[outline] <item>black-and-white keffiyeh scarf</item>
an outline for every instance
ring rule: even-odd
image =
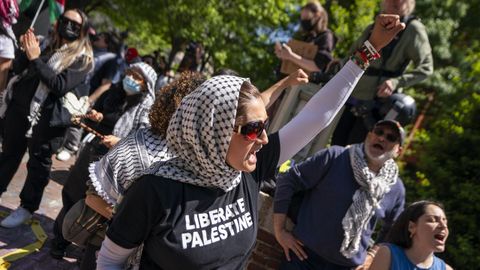
[[[155,134],[148,128],[143,128],[131,133],[125,138],[121,140],[105,155],[98,161],[90,164],[89,169],[90,180],[96,191],[102,198],[110,204],[115,205],[121,195],[123,195],[133,182],[137,180],[152,164],[158,161],[165,161],[170,159],[174,156],[168,151],[166,141],[159,136]]]
[[[141,128],[150,126],[148,116],[149,111],[155,99],[155,92],[154,87],[157,79],[157,75],[153,68],[145,63],[141,62],[130,65],[130,67],[134,67],[138,68],[141,72],[146,81],[148,91],[142,101],[137,105],[131,108],[124,113],[121,116],[116,123],[113,131],[113,135],[122,138],[126,137],[131,131]]]
[[[344,239],[341,246],[340,252],[347,258],[351,258],[358,253],[363,230],[365,229],[382,199],[390,190],[392,185],[396,183],[398,175],[398,167],[392,158],[385,162],[378,174],[375,175],[368,167],[364,152],[364,143],[352,145],[349,149],[350,161],[355,179],[360,187],[354,194],[352,203],[342,221],[344,232]]]
[[[44,102],[48,96],[50,92],[50,90],[44,83],[40,81],[38,85],[33,98],[30,104],[30,112],[27,117],[31,125],[29,129],[26,134],[26,137],[31,137],[32,133],[32,129],[38,122],[40,118],[41,114],[41,109]],[[61,65],[62,60],[65,55],[65,49],[69,46],[65,43],[61,48],[56,51],[49,59],[46,64],[57,74],[61,73],[66,67]]]
[[[184,98],[169,123],[167,139],[168,148],[177,156],[167,161],[154,172],[155,175],[162,176],[174,180],[199,186],[220,188],[226,192],[230,191],[241,182],[241,172],[229,166],[226,162],[226,157],[235,121],[239,95],[241,86],[246,79],[233,76],[217,76],[208,80]]]

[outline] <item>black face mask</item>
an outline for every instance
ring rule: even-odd
[[[301,26],[304,30],[308,32],[312,31],[316,23],[316,21],[314,24],[313,19],[307,19],[305,20],[301,20],[300,22]]]
[[[68,19],[64,17],[60,17],[58,21],[58,25],[57,30],[60,37],[66,40],[71,42],[77,40],[80,36],[81,25]]]

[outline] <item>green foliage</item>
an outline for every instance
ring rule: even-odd
[[[445,259],[458,269],[472,269],[471,265],[480,265],[480,256],[478,252],[480,239],[479,217],[480,207],[480,185],[479,180],[480,156],[480,120],[480,92],[472,92],[468,89],[462,89],[462,95],[450,96],[448,101],[444,100],[444,106],[437,116],[429,120],[428,133],[424,129],[417,138],[414,156],[417,161],[412,167],[407,167],[403,177],[407,186],[409,201],[413,201],[422,198],[432,198],[442,201],[446,207],[451,233],[448,241]]]
[[[450,235],[445,253],[441,255],[456,269],[477,269],[480,264],[480,228],[479,224],[480,218],[480,184],[479,180],[480,150],[480,84],[477,78],[480,74],[480,48],[478,40],[478,16],[480,16],[479,4],[466,1],[448,1],[426,0],[417,2],[417,12],[426,26],[433,49],[435,66],[435,73],[419,87],[435,92],[435,100],[431,109],[427,112],[424,128],[414,137],[413,146],[407,153],[407,163],[402,173],[407,187],[407,195],[410,202],[421,199],[430,198],[436,199],[444,203],[449,221]],[[422,96],[417,90],[416,96]]]
[[[339,40],[336,47],[335,52],[338,57],[342,58],[348,55],[348,52],[352,43],[358,38],[366,27],[367,26],[372,23],[375,16],[379,10],[379,0],[372,1],[370,0],[355,0],[353,1],[334,1],[332,4],[329,12],[330,26],[333,31]]]
[[[248,0],[234,1],[212,0],[205,1],[187,0],[140,1],[135,3],[123,0],[114,2],[104,6],[103,12],[109,15],[121,28],[130,28],[129,44],[139,47],[141,53],[150,52],[156,49],[170,51],[171,55],[183,50],[188,41],[200,41],[205,48],[206,56],[216,68],[221,67],[226,67],[236,70],[243,76],[251,76],[252,81],[262,88],[267,86],[274,80],[273,71],[277,61],[273,53],[273,45],[269,37],[271,33],[281,27],[286,27],[294,14],[298,14],[296,1],[282,1],[268,0],[262,1]]]
[[[272,34],[279,30],[288,35],[292,34],[294,25],[298,19],[300,6],[308,1],[280,0],[257,1],[253,0],[239,0],[235,1],[213,0],[204,1],[184,0],[141,1],[134,4],[130,1],[121,0],[117,1],[104,1],[100,9],[105,14],[111,17],[117,27],[130,30],[128,44],[139,48],[140,53],[149,53],[155,50],[159,49],[172,55],[183,50],[186,44],[192,40],[201,41],[206,50],[206,56],[211,62],[215,68],[222,67],[228,67],[238,71],[241,75],[251,77],[252,81],[262,89],[273,83],[275,79],[273,69],[280,63],[273,53],[273,45]],[[345,57],[350,46],[367,25],[371,23],[378,10],[379,0],[355,0],[353,1],[326,1],[329,7],[331,27],[339,39],[335,53],[339,57]]]

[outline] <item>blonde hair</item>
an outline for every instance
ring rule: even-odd
[[[71,11],[77,12],[81,16],[82,20],[80,35],[78,39],[67,44],[66,48],[62,48],[62,41],[58,34],[57,29],[56,29],[50,49],[53,51],[62,50],[64,54],[64,56],[59,64],[62,68],[66,68],[73,64],[79,56],[85,56],[81,58],[82,63],[80,69],[80,70],[89,69],[93,69],[93,52],[91,44],[88,35],[88,31],[89,25],[87,16],[81,10],[77,9],[71,9],[66,11],[60,16],[63,16],[66,12]],[[56,27],[58,27],[58,21]]]
[[[319,18],[316,24],[314,29],[316,33],[321,33],[327,30],[328,24],[328,14],[321,4],[317,1],[311,1],[302,7],[302,10],[307,9],[305,10],[311,11],[314,15],[315,18]]]

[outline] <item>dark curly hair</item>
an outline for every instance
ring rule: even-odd
[[[155,101],[151,108],[149,115],[149,119],[152,131],[156,134],[166,138],[166,134],[169,122],[176,109],[178,108],[182,99],[199,86],[206,80],[205,76],[197,72],[186,71],[181,73],[180,77],[167,85],[161,88],[158,93]]]

